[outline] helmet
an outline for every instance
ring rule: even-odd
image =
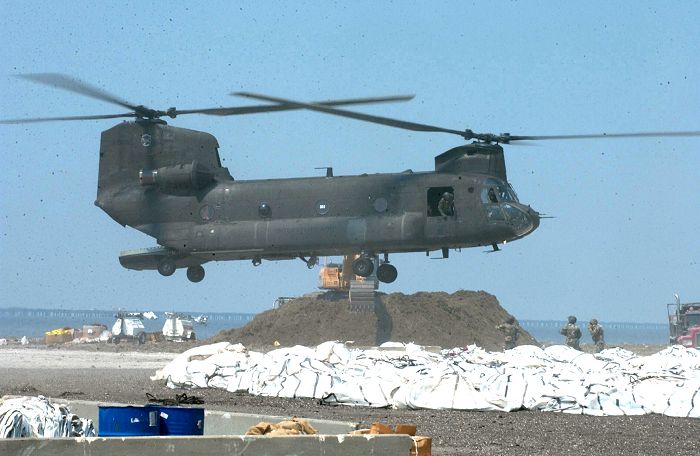
[[[451,201],[454,199],[454,195],[452,193],[448,192],[444,192],[442,196],[443,196],[446,200]]]
[[[514,324],[515,322],[515,318],[512,316],[508,316],[506,320],[507,323],[510,324]]]
[[[576,323],[577,319],[575,316],[572,315],[568,317],[568,322],[574,324],[572,323]]]
[[[593,325],[597,325],[598,324],[598,320],[594,318],[590,320],[589,324]]]

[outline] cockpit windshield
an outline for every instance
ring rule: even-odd
[[[517,195],[509,183],[500,181],[493,179],[489,179],[485,182],[485,186],[482,188],[481,197],[483,203],[495,203],[508,201],[517,202],[519,201]]]

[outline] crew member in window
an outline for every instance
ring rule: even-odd
[[[496,194],[493,188],[490,188],[488,192],[488,196],[490,201],[493,203],[497,203],[498,201],[496,195]]]
[[[452,216],[454,215],[454,195],[449,192],[444,192],[438,204],[438,210],[443,217]]]

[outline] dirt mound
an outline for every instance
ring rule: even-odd
[[[289,301],[277,309],[269,310],[258,315],[244,327],[223,331],[207,341],[208,343],[223,341],[242,344],[252,349],[269,349],[276,340],[283,346],[303,345],[313,346],[329,340],[352,341],[357,345],[377,345],[387,341],[412,342],[422,345],[435,345],[447,348],[476,344],[488,350],[502,349],[504,336],[495,328],[510,315],[500,305],[495,296],[482,291],[459,291],[453,294],[441,292],[422,292],[411,295],[399,293],[377,295],[374,311],[356,311],[352,309],[346,295],[328,293],[312,297],[303,297]],[[537,344],[536,340],[522,329],[519,344]]]

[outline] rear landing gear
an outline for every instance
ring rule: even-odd
[[[353,261],[352,265],[352,269],[354,274],[362,277],[367,277],[371,275],[374,271],[374,263],[372,257],[361,256]]]
[[[205,275],[205,269],[200,265],[195,266],[191,266],[187,268],[187,277],[191,282],[196,283],[201,282]]]
[[[158,264],[157,269],[160,274],[164,276],[171,276],[175,272],[176,268],[175,262],[172,258],[166,257],[161,259]]]
[[[375,266],[378,262],[378,255],[362,254],[363,255],[356,259],[352,263],[352,270],[355,275],[362,277],[369,277],[375,270]],[[391,283],[395,281],[398,275],[397,269],[389,263],[388,254],[384,253],[384,257],[381,263],[376,270],[376,277],[380,282],[387,283]]]
[[[391,283],[395,281],[397,277],[398,273],[397,269],[392,265],[388,263],[382,263],[377,270],[377,278],[380,282],[387,283]]]

